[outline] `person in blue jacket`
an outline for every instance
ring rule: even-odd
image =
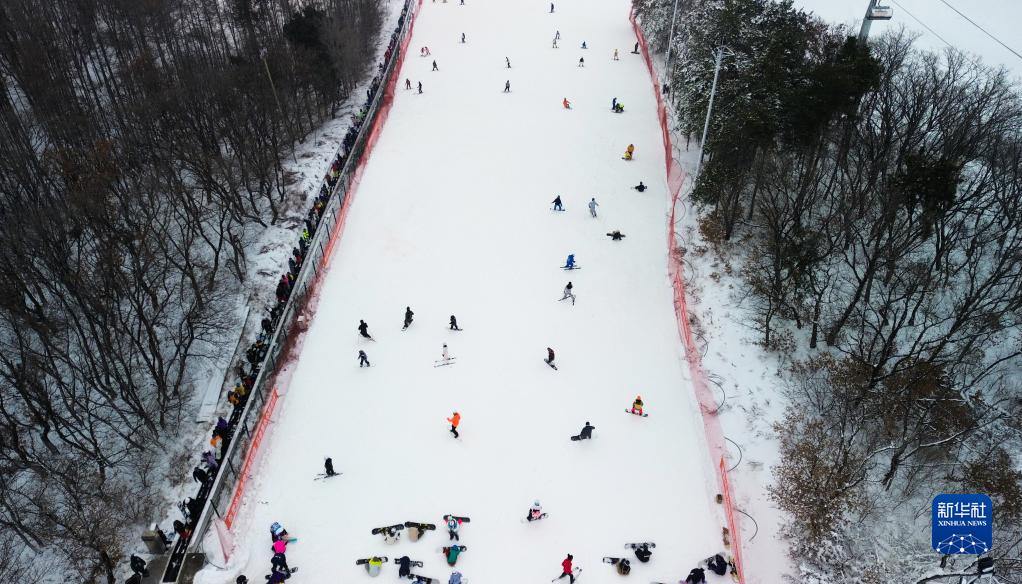
[[[566,265],[563,267],[569,269],[573,269],[575,265],[575,258],[574,254],[569,254],[567,257],[566,261]]]

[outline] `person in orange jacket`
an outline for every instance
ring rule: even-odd
[[[452,417],[446,420],[451,423],[451,427],[450,431],[454,436],[455,438],[459,438],[459,434],[457,428],[460,422],[461,417],[459,413],[455,411]]]
[[[566,109],[571,109],[571,105],[567,98],[565,97],[562,102],[563,107]]]

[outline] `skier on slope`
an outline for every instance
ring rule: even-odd
[[[553,206],[553,210],[558,211],[562,211],[564,210],[561,199],[559,195],[558,194],[552,202]]]
[[[461,541],[458,533],[462,520],[450,515],[449,515],[447,519],[447,527],[449,535],[449,540],[454,541]]]
[[[588,204],[589,209],[592,217],[597,217],[596,209],[599,205],[595,200],[594,196]]]
[[[460,423],[461,416],[456,410],[451,417],[446,420],[451,423],[451,427],[450,431],[456,439],[459,438],[459,434],[457,428]]]
[[[328,478],[337,474],[334,470],[333,465],[332,458],[327,457],[324,464],[325,468],[325,474]]]
[[[596,428],[590,424],[587,420],[584,426],[580,433],[577,437],[578,440],[584,440],[592,438],[592,431]]]
[[[360,334],[363,338],[368,338],[366,339],[374,340],[372,336],[368,332],[368,326],[364,320],[360,320],[360,325],[358,326],[358,330]]]
[[[573,284],[569,281],[564,289],[564,294],[560,300],[564,300],[570,298],[572,301],[572,305],[574,305],[576,298],[573,292]]]
[[[541,505],[539,500],[535,500],[529,510],[526,517],[527,521],[535,521],[541,519],[543,514]]]
[[[642,415],[643,411],[643,402],[641,396],[637,395],[633,403],[631,410],[632,414]]]
[[[367,355],[364,350],[359,350],[358,355],[360,368],[364,366],[367,367],[372,367],[368,359]]]
[[[569,269],[575,269],[575,258],[574,254],[568,254],[566,261],[566,265],[562,268]]]
[[[408,328],[412,322],[414,313],[411,311],[410,307],[406,307],[406,311],[404,315],[404,319],[403,330]]]
[[[573,556],[568,553],[566,559],[562,561],[562,574],[558,578],[558,579],[562,578],[566,576],[569,577],[569,584],[574,584],[574,577],[572,565]]]
[[[457,321],[455,315],[451,315],[450,318],[450,330],[458,331],[463,330],[458,327]]]
[[[548,347],[547,349],[548,353],[548,358],[544,361],[549,365],[553,366],[554,364],[555,354],[553,349]]]

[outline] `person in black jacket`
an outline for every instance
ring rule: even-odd
[[[716,554],[712,557],[707,559],[707,567],[713,572],[718,575],[725,575],[727,568],[727,563],[723,557],[720,554]]]
[[[613,241],[618,241],[622,240],[626,236],[618,230],[615,230],[611,232],[606,234],[607,236],[611,237]]]
[[[652,554],[648,546],[644,545],[635,548],[634,552],[636,556],[639,561],[644,563],[648,562]]]
[[[131,555],[129,563],[131,569],[133,573],[141,575],[143,577],[149,577],[149,572],[145,561],[136,555]]]
[[[410,576],[410,567],[411,561],[408,556],[403,556],[397,560],[399,564],[399,577],[406,577]]]
[[[451,315],[450,318],[450,330],[460,331],[461,330],[458,326],[457,321],[455,315]]]
[[[706,582],[704,571],[703,569],[698,567],[691,570],[685,581],[686,584],[702,584]]]
[[[587,420],[578,437],[579,440],[592,439],[592,431],[596,428],[590,424]]]
[[[204,470],[199,467],[195,467],[193,471],[193,480],[201,484],[205,484],[208,479],[208,474]]]
[[[648,187],[646,185],[645,186],[641,180],[638,186],[632,187],[636,190],[640,192],[644,192]]]
[[[368,331],[368,326],[364,320],[360,320],[360,324],[358,330],[361,336],[368,339],[373,340]]]
[[[406,307],[406,311],[404,315],[404,321],[403,330],[407,329],[413,321],[413,317],[414,313],[411,311],[410,307]]]

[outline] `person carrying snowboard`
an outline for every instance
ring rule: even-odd
[[[552,202],[554,211],[564,211],[561,199],[558,194]]]
[[[458,533],[461,524],[461,520],[453,516],[448,516],[447,523],[447,527],[450,541],[461,541]]]
[[[337,474],[334,470],[332,460],[333,459],[329,457],[325,459],[324,468],[325,466],[325,473],[328,478]]]
[[[562,268],[569,269],[575,269],[575,254],[568,254],[566,261],[566,265]]]
[[[543,514],[541,505],[539,500],[535,500],[529,510],[526,517],[527,521],[535,521],[541,519]]]
[[[562,301],[571,297],[572,303],[574,306],[576,298],[572,291],[573,289],[573,284],[569,281],[567,285],[565,286],[564,290],[564,294],[560,300]]]
[[[562,574],[557,578],[560,579],[566,576],[569,577],[569,584],[574,584],[574,577],[572,565],[573,556],[568,553],[566,559],[562,561]]]
[[[359,350],[358,355],[360,368],[365,367],[370,367],[371,365],[368,359],[367,355],[364,350]]]
[[[404,319],[403,330],[407,329],[413,321],[413,317],[414,313],[411,311],[410,307],[406,307],[406,311],[404,315]]]
[[[443,553],[445,554],[448,565],[453,567],[455,565],[459,555],[464,551],[464,547],[457,544],[447,547],[442,548]]]
[[[639,415],[643,415],[643,402],[641,396],[637,396],[634,401],[631,409],[631,413]]]
[[[459,434],[457,428],[460,423],[461,416],[456,410],[451,417],[446,420],[451,423],[451,427],[450,431],[454,436],[455,438],[459,438]]]
[[[458,327],[457,321],[455,315],[451,315],[450,318],[450,330],[458,331],[463,330]]]
[[[597,217],[596,209],[599,205],[595,200],[594,196],[588,204],[589,209],[592,217]]]
[[[584,440],[592,438],[592,432],[595,428],[594,426],[590,425],[589,421],[586,421],[584,426],[580,433],[577,437],[578,440]]]
[[[367,339],[374,340],[368,332],[368,326],[364,320],[360,320],[360,324],[358,328],[359,333],[362,337]]]
[[[648,187],[644,185],[642,181],[640,181],[640,182],[637,186],[633,187],[636,190],[641,193],[645,191]]]
[[[547,349],[548,353],[548,358],[544,361],[549,365],[554,366],[554,364],[555,354],[553,349],[548,347]]]

